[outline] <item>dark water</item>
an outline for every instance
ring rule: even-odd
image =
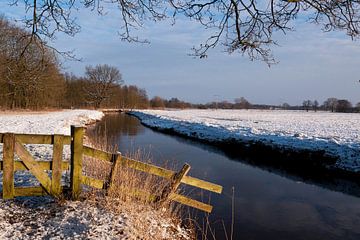
[[[189,140],[157,132],[143,126],[136,118],[122,114],[107,115],[96,127],[105,131],[118,145],[122,153],[130,152],[140,149],[146,153],[150,153],[155,161],[164,161],[175,162],[179,169],[184,162],[189,163],[192,167],[189,175],[220,184],[224,187],[223,195],[211,194],[211,204],[215,207],[210,217],[216,232],[216,239],[226,239],[221,222],[223,220],[228,232],[230,232],[232,205],[232,187],[235,187],[235,211],[234,234],[233,239],[275,239],[279,240],[314,239],[360,239],[360,198],[297,181],[245,164],[240,159],[234,160],[212,147]]]

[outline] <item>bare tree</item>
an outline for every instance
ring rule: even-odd
[[[315,112],[317,112],[319,105],[318,101],[316,100],[314,100],[313,104],[313,108]]]
[[[65,89],[63,80],[60,74],[57,60],[55,54],[39,42],[33,41],[30,45],[28,42],[29,37],[25,37],[26,31],[11,23],[4,18],[0,16],[0,105],[9,108],[13,108],[17,107],[24,108],[36,108],[46,106],[58,107]],[[52,89],[56,91],[48,91]]]
[[[164,108],[165,106],[164,100],[160,97],[158,96],[153,97],[150,101],[150,106],[153,108]]]
[[[311,107],[313,106],[313,102],[310,100],[307,100],[303,101],[303,108],[308,112]]]
[[[89,8],[100,14],[104,14],[110,3],[116,6],[122,19],[121,34],[122,39],[129,41],[142,41],[132,34],[133,30],[143,26],[144,22],[148,20],[158,21],[170,17],[176,21],[177,16],[181,15],[198,22],[209,32],[208,36],[200,46],[194,48],[194,55],[202,58],[207,56],[208,50],[218,45],[223,45],[228,53],[240,52],[247,55],[252,59],[261,59],[270,64],[274,62],[270,47],[276,43],[273,38],[273,33],[277,31],[285,33],[292,29],[294,19],[301,17],[314,23],[322,25],[324,31],[340,30],[344,31],[352,38],[358,37],[360,33],[360,0],[272,0],[266,1],[244,0],[185,0],[181,1],[175,0],[164,1],[160,0],[150,0],[146,1],[134,0],[54,0],[50,1],[40,0],[8,0],[10,4],[24,3],[28,15],[22,20],[31,31],[32,36],[45,40],[54,38],[57,32],[63,32],[69,35],[75,35],[80,29],[72,12],[82,7]]]
[[[286,110],[290,108],[291,106],[287,103],[286,102],[282,104],[281,107],[282,109]]]
[[[351,112],[352,105],[349,101],[345,99],[340,99],[342,100],[338,100],[337,103],[336,111],[339,112]]]
[[[94,105],[95,108],[99,108],[102,102],[109,97],[111,93],[111,89],[116,86],[120,85],[123,83],[121,74],[117,68],[105,64],[103,65],[96,65],[95,67],[89,66],[86,67],[86,72],[85,72],[87,83],[84,88],[86,95],[87,100]]]
[[[331,112],[334,112],[335,111],[337,106],[338,100],[337,98],[327,98],[329,99],[325,100],[323,104],[325,109],[327,110],[331,110]]]
[[[237,109],[249,109],[251,106],[250,102],[243,97],[239,98],[237,98],[233,101],[235,101],[235,106],[233,106]]]

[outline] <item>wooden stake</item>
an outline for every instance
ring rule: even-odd
[[[113,163],[110,174],[109,179],[105,187],[107,190],[107,192],[111,191],[111,190],[113,187],[116,175],[117,175],[117,171],[120,165],[121,159],[122,157],[120,152],[117,152],[119,153],[113,155]]]
[[[169,197],[172,193],[175,193],[179,186],[183,177],[189,172],[190,168],[191,168],[189,164],[185,164],[179,172],[177,173],[172,177],[170,185],[164,189],[159,200],[160,204],[164,203]]]
[[[63,144],[63,136],[61,135],[54,135],[53,153],[52,166],[52,177],[51,188],[51,192],[54,196],[59,197],[61,193],[61,188],[62,168],[62,164]]]
[[[14,152],[15,138],[14,134],[8,133],[6,133],[3,138],[4,142],[3,147],[3,199],[10,199],[14,198]]]
[[[82,170],[83,148],[83,143],[84,129],[83,127],[79,127],[71,126],[71,134],[72,138],[71,147],[71,174],[70,172],[71,178],[71,187],[72,199],[74,200],[78,200],[81,193],[81,188]]]

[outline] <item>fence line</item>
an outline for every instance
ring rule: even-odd
[[[173,201],[208,212],[212,212],[212,206],[207,204],[176,193],[181,183],[212,192],[218,193],[222,193],[222,186],[196,178],[187,175],[191,167],[186,163],[179,172],[170,170],[129,158],[123,156],[119,153],[111,153],[83,145],[84,135],[84,127],[79,127],[71,126],[71,136],[55,135],[20,134],[6,133],[0,134],[0,143],[3,143],[3,161],[0,161],[0,170],[3,171],[3,187],[2,196],[5,200],[20,196],[39,196],[49,194],[55,196],[59,196],[63,191],[63,186],[61,186],[61,180],[62,172],[70,169],[70,188],[72,199],[78,199],[82,190],[82,184],[90,186],[99,189],[104,189],[108,190],[113,187],[115,175],[119,165],[125,167],[161,177],[169,180],[170,184],[162,192],[160,196],[154,196],[149,193],[145,193],[135,189],[129,189],[123,190],[136,195],[142,195],[146,194],[151,200],[162,202],[166,200]],[[102,161],[111,162],[112,165],[109,179],[103,180],[90,177],[82,174],[82,164],[84,155]],[[53,144],[53,156],[52,161],[39,161],[35,160],[23,145],[26,144]],[[28,170],[37,178],[41,186],[37,187],[14,187],[14,172],[21,170]],[[71,157],[70,162],[62,160],[63,145],[71,145]],[[51,169],[52,173],[51,179],[45,171]],[[15,161],[14,157],[15,153],[22,161]]]

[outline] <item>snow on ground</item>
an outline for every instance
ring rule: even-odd
[[[172,219],[165,217],[158,213],[145,209],[139,204],[134,207],[128,205],[115,213],[97,202],[73,202],[69,201],[59,202],[50,197],[24,197],[5,201],[0,199],[0,239],[32,239],[36,240],[45,239],[167,239],[171,240],[178,239],[190,239],[188,231],[173,223]],[[70,126],[88,124],[102,118],[103,113],[98,111],[84,110],[70,110],[57,112],[37,113],[26,113],[0,112],[0,133],[10,132],[15,133],[48,134],[59,134],[70,135]],[[30,144],[25,146],[36,160],[52,160],[52,145],[45,145]],[[16,171],[15,176],[15,187],[22,186],[35,186],[40,184],[28,171]],[[64,145],[63,160],[70,160],[69,146]],[[69,172],[65,171],[63,177],[63,185],[69,183]],[[2,144],[0,144],[0,160],[2,160]],[[3,187],[0,181],[0,192]],[[0,172],[0,179],[2,179],[2,172]]]
[[[135,208],[124,207],[120,212],[111,211],[100,204],[96,204],[86,201],[69,201],[59,202],[49,197],[25,197],[10,201],[0,201],[0,239],[19,240],[66,239],[126,239],[130,240],[141,239],[148,240],[156,239],[183,240],[190,239],[188,231],[173,223],[169,217],[163,216],[156,214],[151,210],[142,209],[137,213]]]
[[[35,113],[29,112],[0,112],[0,133],[4,133],[8,132],[15,133],[40,134],[57,134],[70,135],[70,125],[84,126],[102,118],[104,114],[100,111],[90,110],[63,110],[65,111],[49,112],[39,112]],[[46,160],[51,161],[52,157],[52,145],[44,145],[30,144],[25,146],[36,160]],[[15,174],[15,182],[16,186],[38,186],[39,182],[31,175],[26,171],[17,171]],[[70,156],[70,145],[64,145],[63,158],[65,160],[69,160]],[[0,144],[0,160],[2,160],[2,144]],[[2,188],[2,181],[0,184],[0,188]],[[0,177],[2,177],[2,173],[0,173]]]
[[[360,172],[360,114],[352,113],[338,113],[272,110],[144,110],[131,112],[136,116],[146,125],[163,129],[171,129],[182,134],[204,140],[215,141],[237,140],[242,141],[259,141],[263,143],[282,148],[316,151],[317,150],[324,150],[327,155],[334,156],[339,158],[336,164],[339,168],[357,172]]]
[[[63,111],[52,112],[36,113],[22,113],[0,112],[0,133],[10,132],[15,133],[43,134],[57,134],[70,135],[70,125],[79,125],[83,126],[97,120],[100,120],[104,115],[101,111],[89,110],[65,110]]]

